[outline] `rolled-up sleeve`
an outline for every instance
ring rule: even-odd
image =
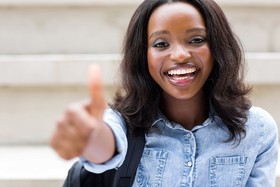
[[[120,167],[124,161],[127,151],[127,146],[126,130],[125,123],[123,119],[120,115],[120,114],[116,112],[111,109],[107,109],[104,114],[104,115],[103,119],[105,123],[106,124],[111,128],[115,138],[115,140],[117,152],[110,160],[104,163],[100,164],[95,164],[91,162],[90,162],[83,157],[80,157],[80,160],[83,164],[86,170],[87,170],[94,173],[101,173],[103,172],[111,169]],[[94,154],[93,150],[90,148],[92,147],[89,142],[89,144],[85,150],[85,155],[90,154]]]

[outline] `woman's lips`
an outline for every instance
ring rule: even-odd
[[[177,67],[167,71],[165,74],[168,78],[172,84],[179,86],[184,86],[188,84],[193,80],[195,76],[198,71],[198,69],[196,67],[192,66],[191,67],[187,66],[188,67]]]

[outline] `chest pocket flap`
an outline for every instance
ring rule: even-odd
[[[210,180],[210,186],[213,187],[237,187],[242,186],[242,184],[244,176],[247,157],[246,157],[242,155],[239,155],[235,156],[224,156],[212,157],[210,160],[210,176],[209,174]]]

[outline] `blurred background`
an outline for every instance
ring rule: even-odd
[[[102,69],[103,80],[106,88],[106,99],[110,101],[114,89],[114,85],[118,83],[118,66],[120,62],[123,37],[131,15],[142,0],[5,0],[0,0],[0,153],[0,187],[60,187],[73,160],[69,161],[62,161],[48,146],[48,141],[53,130],[56,119],[70,102],[77,101],[88,97],[88,91],[86,86],[87,70],[90,63],[99,63]],[[254,105],[265,108],[275,119],[279,126],[280,124],[280,0],[219,0],[218,2],[224,10],[233,29],[242,41],[246,53],[247,69],[246,81],[254,87],[251,97]],[[276,172],[280,181],[280,167]]]

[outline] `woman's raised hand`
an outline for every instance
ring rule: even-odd
[[[88,84],[91,99],[88,101],[83,101],[71,104],[67,107],[63,115],[57,121],[55,130],[50,140],[50,144],[57,153],[63,158],[68,160],[79,156],[83,156],[90,161],[96,163],[101,163],[106,161],[112,157],[115,152],[115,147],[114,136],[111,130],[102,120],[103,115],[106,105],[103,93],[103,85],[102,85],[100,68],[96,64],[89,67]]]

